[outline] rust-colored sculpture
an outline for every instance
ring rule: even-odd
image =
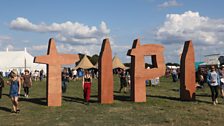
[[[113,80],[112,63],[112,51],[110,45],[109,39],[104,39],[102,45],[100,54],[99,63],[99,72],[98,89],[98,98],[100,103],[105,104],[109,104],[113,103]]]
[[[140,42],[137,38],[133,43],[132,49],[128,51],[127,55],[131,56],[131,99],[135,102],[146,102],[146,87],[145,80],[147,79],[151,79],[157,77],[159,77],[165,74],[165,67],[164,58],[163,54],[164,48],[162,45],[156,44],[150,44],[140,45]],[[152,56],[152,63],[154,67],[154,68],[149,69],[145,69],[144,55],[145,56]]]
[[[184,47],[183,52],[181,57],[181,61],[180,72],[181,73],[180,78],[180,99],[186,101],[195,100],[196,80],[195,82],[195,69],[194,65],[195,59],[194,54],[194,50],[193,46],[192,41],[186,41]]]
[[[62,99],[61,74],[61,65],[64,64],[72,64],[79,60],[79,56],[78,55],[70,54],[59,54],[57,51],[55,43],[53,38],[52,38],[49,40],[48,51],[47,55],[43,56],[39,56],[35,57],[34,62],[36,63],[40,63],[47,64],[47,103],[48,106],[61,106]]]

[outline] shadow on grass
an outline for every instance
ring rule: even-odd
[[[9,94],[1,94],[9,97],[10,97]]]
[[[196,99],[195,101],[186,101],[180,100],[180,98],[175,97],[161,96],[157,96],[153,95],[155,96],[151,95],[147,95],[147,97],[153,97],[158,98],[171,100],[183,102],[197,102],[202,103],[211,104],[211,102],[207,101],[200,100]],[[198,95],[197,94],[197,96],[198,96]],[[199,96],[200,96],[200,95],[199,94]]]
[[[177,101],[181,101],[180,98],[175,97],[161,96],[151,95],[147,95],[147,97],[152,97],[164,99],[172,100]]]
[[[118,95],[114,94],[114,100],[125,101],[131,101],[130,96],[128,96]],[[91,95],[91,97],[97,98],[99,96],[97,95]],[[116,93],[120,93],[118,91],[114,91]],[[99,101],[94,101],[97,102]]]
[[[170,89],[175,92],[179,92],[181,90],[177,89]]]
[[[84,104],[84,99],[83,98],[75,97],[66,96],[62,96],[64,101],[69,102],[74,102],[82,104]],[[90,99],[90,101],[88,102],[92,103],[96,103],[99,101]],[[90,96],[93,97],[95,96]]]
[[[8,112],[11,112],[11,109],[4,107],[0,107],[0,110]]]
[[[116,93],[120,93],[122,92],[116,91],[113,92]]]
[[[211,104],[213,102],[199,100],[196,99],[197,102],[202,103]]]
[[[43,106],[47,105],[46,98],[21,98],[20,96],[19,101],[22,101],[29,102],[40,105],[45,105]]]
[[[196,96],[205,97],[211,97],[211,95],[206,93],[202,93],[200,94],[196,94]]]
[[[118,95],[114,95],[114,100],[125,101],[131,101],[131,100],[130,96],[126,96]]]

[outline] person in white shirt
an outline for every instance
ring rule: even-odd
[[[212,97],[212,101],[214,105],[218,104],[218,99],[217,101],[218,93],[218,88],[220,84],[220,78],[218,73],[215,68],[215,66],[211,66],[211,70],[212,71],[208,72],[207,79],[208,84],[211,90]]]
[[[77,76],[77,70],[74,69],[72,72],[73,80],[76,80]]]

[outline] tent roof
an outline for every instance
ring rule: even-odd
[[[124,65],[117,56],[114,56],[113,60],[112,61],[113,69],[118,68],[120,68],[125,69],[126,67]]]
[[[9,69],[16,68],[25,68],[25,67],[32,70],[37,69],[46,69],[46,65],[42,64],[33,63],[33,59],[35,58],[26,51],[1,51],[0,54],[0,69],[4,71],[5,71]]]
[[[84,69],[95,68],[95,66],[93,66],[93,65],[87,57],[85,54],[84,56],[77,66],[76,65],[75,69],[81,68]]]
[[[98,62],[93,66],[98,69],[98,65],[99,67]]]

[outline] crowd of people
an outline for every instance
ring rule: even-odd
[[[222,98],[224,98],[224,68],[223,66],[218,69],[216,66],[212,65],[210,68],[210,70],[206,68],[199,68],[197,72],[196,73],[196,81],[198,85],[196,86],[199,88],[203,88],[205,87],[205,83],[207,83],[210,88],[211,92],[212,101],[214,105],[218,104],[218,100],[217,99],[219,95],[219,91],[220,93]]]
[[[31,73],[30,75],[29,70],[26,69],[24,74],[19,75],[17,70],[16,69],[12,69],[8,76],[8,81],[7,79],[6,84],[10,86],[9,91],[9,96],[11,100],[13,106],[12,107],[12,113],[16,113],[20,112],[18,99],[20,95],[21,89],[22,86],[24,90],[24,95],[27,99],[28,98],[29,92],[29,88],[31,88],[32,84]],[[5,83],[3,79],[2,75],[0,75],[0,100],[2,97],[2,89],[5,85]]]
[[[209,87],[211,92],[211,96],[212,102],[214,105],[218,104],[218,100],[217,99],[219,95],[219,91],[221,95],[220,95],[224,100],[224,68],[222,65],[219,69],[217,66],[211,65],[209,69],[208,65],[207,67],[199,67],[195,74],[196,80],[196,88],[199,89],[203,89],[206,87],[206,83]],[[172,81],[175,82],[177,82],[180,78],[180,70],[179,68],[177,69],[167,69],[165,74],[167,78],[172,77]]]
[[[32,86],[32,80],[37,81],[38,80],[42,81],[44,77],[43,75],[45,74],[40,74],[41,72],[40,70],[39,75],[39,79],[36,79],[34,75],[33,79],[32,79],[32,75],[30,71],[26,69],[25,69],[24,73],[20,75],[16,69],[14,69],[9,73],[8,78],[9,78],[6,82],[6,84],[10,86],[10,89],[9,94],[12,104],[12,113],[16,113],[20,112],[18,99],[20,95],[21,90],[22,86],[24,90],[24,97],[28,98],[29,96],[30,91],[29,90]],[[205,87],[205,83],[207,83],[210,88],[211,92],[211,96],[212,102],[214,105],[218,104],[218,100],[217,99],[219,95],[219,91],[221,93],[221,97],[224,98],[224,66],[217,70],[217,67],[211,65],[210,70],[206,68],[199,68],[195,75],[196,75],[197,88],[203,88]],[[66,93],[67,87],[68,84],[70,80],[74,80],[75,82],[78,78],[82,78],[82,84],[83,92],[84,104],[88,105],[90,100],[91,89],[92,81],[93,78],[99,76],[92,71],[94,70],[81,70],[77,71],[73,69],[72,70],[68,68],[64,68],[61,73],[62,91],[62,93]],[[116,69],[113,73],[118,75],[120,79],[120,87],[118,91],[120,94],[122,91],[125,93],[129,92],[128,87],[130,87],[131,79],[130,74],[128,70],[120,69]],[[180,70],[172,69],[167,69],[166,72],[166,77],[167,77],[171,76],[173,82],[177,82],[180,76]],[[5,85],[5,83],[1,75],[0,77],[0,100],[2,97],[2,89]],[[80,71],[83,72],[81,77]]]

